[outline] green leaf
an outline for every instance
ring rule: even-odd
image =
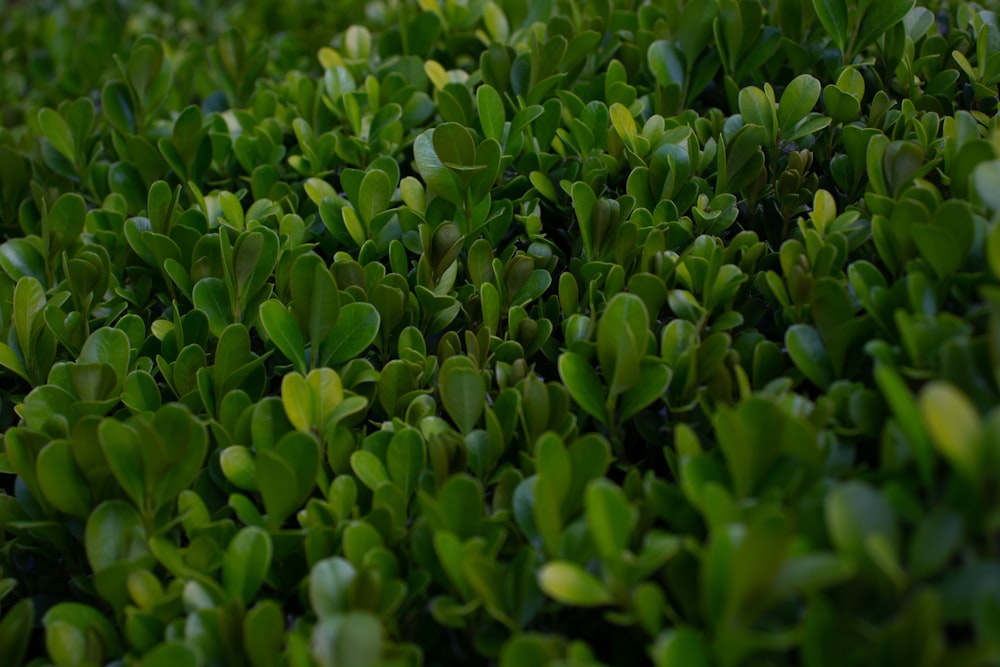
[[[344,529],[342,541],[345,557],[360,568],[366,554],[373,549],[383,548],[384,544],[379,532],[367,521],[351,521]]]
[[[434,550],[439,563],[446,575],[451,585],[458,593],[463,598],[471,597],[471,591],[463,572],[463,562],[466,555],[463,549],[461,540],[452,532],[447,530],[439,530],[434,532],[433,541]]]
[[[605,479],[596,479],[587,486],[584,505],[588,529],[596,549],[604,561],[610,563],[620,563],[628,549],[629,534],[632,528],[632,511],[621,488]]]
[[[848,10],[845,0],[813,0],[813,5],[820,22],[827,33],[832,39],[842,53],[846,52],[849,28],[848,19]]]
[[[33,243],[24,238],[12,238],[0,245],[0,266],[9,277],[15,281],[28,277],[35,279],[40,283],[47,283],[45,260],[42,254]]]
[[[837,378],[829,355],[818,332],[811,326],[800,324],[792,325],[786,332],[785,341],[790,356],[797,367],[814,384],[821,389],[825,389]]]
[[[251,352],[251,344],[249,332],[243,324],[231,324],[224,329],[216,347],[215,356],[215,363],[212,370],[212,378],[218,386],[224,386],[231,377],[240,373],[242,368],[255,359]]]
[[[607,424],[607,416],[604,389],[599,378],[592,365],[584,358],[573,352],[565,352],[559,357],[558,368],[560,377],[572,397],[582,409],[603,424]]]
[[[457,206],[462,206],[464,198],[464,192],[456,174],[445,166],[435,151],[435,146],[432,138],[436,130],[428,130],[415,139],[413,149],[416,166],[418,171],[430,190]]]
[[[634,118],[628,108],[617,102],[612,104],[609,110],[611,121],[615,130],[624,141],[632,143],[638,129]]]
[[[558,485],[559,477],[551,477],[548,481],[538,474],[538,479],[534,489],[534,506],[531,508],[535,525],[538,533],[541,537],[545,553],[551,555],[558,553],[559,546],[563,528],[563,521],[561,509],[564,491],[562,487]]]
[[[899,537],[898,529],[892,508],[881,493],[860,482],[852,481],[839,486],[827,494],[824,506],[827,527],[834,544],[841,553],[856,564],[869,561],[867,554],[869,540],[875,536],[885,540],[890,549],[894,550],[898,547]]]
[[[387,208],[390,202],[395,185],[391,183],[388,175],[379,169],[372,169],[364,177],[361,183],[359,193],[358,212],[362,222],[366,225],[366,230],[370,230],[370,224],[373,218]]]
[[[145,655],[141,663],[142,667],[194,667],[200,664],[199,658],[193,649],[181,640],[170,640],[158,645]]]
[[[964,202],[953,200],[942,204],[934,214],[932,224],[914,224],[910,230],[914,242],[921,254],[931,265],[939,278],[944,279],[958,272],[973,246],[975,235],[975,225],[970,207]]]
[[[922,518],[909,544],[909,564],[913,577],[920,578],[933,575],[946,565],[959,549],[962,543],[963,533],[963,519],[956,513],[939,509]]]
[[[405,498],[409,499],[416,490],[426,459],[426,449],[423,439],[418,431],[414,429],[403,429],[394,434],[388,445],[386,456],[388,473],[391,480],[401,488]]]
[[[504,645],[500,657],[500,667],[531,667],[547,665],[552,661],[558,660],[561,655],[561,648],[555,640],[544,636],[532,634],[513,635]]]
[[[319,667],[376,667],[381,664],[384,631],[381,622],[373,615],[367,612],[353,611],[342,615],[323,618],[313,629],[311,644],[311,656]]]
[[[679,48],[672,43],[664,40],[658,40],[651,43],[647,50],[647,57],[649,65],[658,85],[665,87],[672,85],[677,85],[683,87],[685,80],[685,68],[682,54]]]
[[[147,467],[150,473],[152,485],[152,501],[155,509],[175,500],[179,494],[193,484],[200,471],[208,450],[208,437],[206,427],[193,416],[184,404],[170,404],[160,408],[148,425],[144,424],[139,432],[146,447]]]
[[[354,472],[362,483],[371,490],[374,491],[378,485],[390,479],[386,467],[380,459],[374,454],[365,450],[358,450],[351,455],[350,460],[351,467]]]
[[[113,80],[105,84],[101,92],[101,101],[102,111],[109,124],[120,134],[128,136],[136,133],[136,115],[130,90],[123,81]]]
[[[477,90],[477,105],[481,124],[485,137],[501,143],[505,121],[505,113],[502,99],[496,89],[487,84],[482,84]]]
[[[76,151],[74,139],[69,127],[64,118],[57,112],[48,108],[43,108],[38,113],[38,122],[45,136],[49,140],[59,153],[68,159],[71,163],[75,163],[76,157]]]
[[[65,193],[56,200],[48,214],[48,223],[51,234],[59,249],[69,249],[79,238],[84,228],[87,209],[86,201],[80,195],[73,193]]]
[[[129,562],[149,553],[143,521],[136,509],[126,502],[119,500],[110,500],[98,505],[87,519],[84,542],[88,560],[95,573],[99,573],[122,562]]]
[[[462,540],[467,540],[478,533],[482,519],[484,505],[483,488],[475,479],[464,473],[450,476],[442,487],[436,499],[448,527]]]
[[[60,640],[77,635],[82,652],[66,651],[60,655],[67,658],[66,664],[76,664],[80,656],[96,651],[105,659],[119,657],[122,652],[121,642],[114,625],[105,616],[89,605],[73,602],[61,602],[49,608],[42,619],[46,629],[46,646],[50,650],[58,644],[57,650],[63,650],[69,647],[62,645],[58,645]],[[98,659],[98,664],[104,660]]]
[[[467,434],[474,429],[485,407],[486,391],[482,378],[479,372],[468,358],[455,356],[446,360],[439,373],[438,383],[441,400],[446,410],[463,434]]]
[[[307,195],[314,204],[318,205],[326,198],[336,199],[338,197],[337,190],[331,185],[325,181],[319,178],[309,178],[304,183],[303,187]]]
[[[163,47],[159,39],[145,34],[136,41],[129,56],[126,71],[127,77],[140,100],[148,102],[148,97],[160,74],[164,61],[164,54]]]
[[[284,434],[277,444],[273,452],[285,462],[293,473],[295,482],[292,488],[294,492],[292,503],[297,509],[305,504],[315,487],[320,461],[320,451],[319,444],[316,438],[309,434],[298,432]]]
[[[239,445],[233,445],[224,449],[220,454],[219,460],[221,468],[227,480],[242,490],[254,492],[258,490],[255,475],[255,461],[250,449]]]
[[[0,664],[4,667],[17,667],[23,664],[32,638],[35,619],[33,603],[30,599],[24,598],[5,613],[0,621]]]
[[[305,357],[305,344],[300,330],[294,318],[280,302],[275,300],[268,300],[259,306],[259,321],[267,336],[288,360],[292,361],[299,372],[304,374],[307,370]]]
[[[146,474],[143,468],[143,459],[142,452],[138,444],[135,430],[126,425],[114,420],[106,420],[101,422],[98,433],[103,453],[115,478],[136,506],[145,507],[148,490]]]
[[[311,355],[314,360],[318,357],[319,345],[330,334],[338,320],[340,308],[340,298],[339,291],[335,278],[319,256],[309,252],[299,257],[293,265],[289,283],[291,291],[294,314],[301,330],[308,334],[311,347]]]
[[[43,321],[43,312],[46,304],[45,289],[39,281],[33,278],[26,277],[18,280],[14,288],[13,321],[18,343],[25,362],[30,366],[34,360],[34,344],[38,330]]]
[[[351,585],[356,576],[355,568],[346,559],[339,557],[332,557],[320,561],[315,564],[310,572],[308,584],[309,588],[309,596],[312,608],[318,617],[323,618],[337,616],[349,610],[350,601],[349,594]]]
[[[248,611],[244,619],[243,628],[243,646],[247,657],[253,667],[268,667],[277,663],[282,649],[285,644],[285,616],[280,604],[272,600],[263,600]]]
[[[74,458],[71,443],[65,440],[56,440],[45,446],[39,453],[36,468],[39,485],[51,505],[60,511],[70,515],[85,518],[89,515],[92,505],[91,491],[87,480]]]
[[[269,526],[276,528],[280,527],[288,517],[299,508],[297,498],[299,494],[297,477],[295,471],[287,461],[273,450],[265,449],[257,452],[255,476],[263,499]]]
[[[777,121],[782,137],[789,137],[794,129],[812,110],[818,101],[821,94],[822,87],[820,81],[811,75],[804,74],[797,77],[790,82],[783,92],[778,105],[777,114]]]
[[[980,437],[980,419],[975,407],[965,395],[949,383],[939,380],[935,380],[927,384],[920,393],[919,406],[922,419],[934,444],[942,455],[957,469],[975,480],[980,479],[983,473],[984,460]]]
[[[310,432],[318,423],[321,415],[315,414],[315,401],[308,383],[305,377],[298,373],[288,373],[282,380],[281,391],[282,403],[289,421],[298,431]]]
[[[476,149],[471,135],[465,127],[459,123],[449,122],[437,126],[434,130],[432,139],[435,152],[442,163],[447,166],[464,167],[473,167],[476,163]]]
[[[543,592],[559,602],[573,606],[588,607],[602,606],[612,602],[612,597],[604,585],[592,575],[584,570],[577,564],[565,561],[555,561],[545,564],[538,572],[538,583]]]
[[[932,479],[935,459],[931,443],[922,425],[921,412],[906,383],[897,370],[887,364],[877,362],[874,374],[876,383],[890,407],[902,431],[905,435],[916,462],[920,477],[924,484],[930,484]]]
[[[160,407],[162,400],[159,387],[151,374],[145,371],[137,370],[128,375],[122,385],[122,403],[135,413],[155,410]]]
[[[326,337],[322,345],[321,364],[327,366],[338,366],[360,356],[377,338],[382,319],[374,305],[366,302],[353,302],[341,307],[334,327]]]
[[[647,407],[663,396],[669,385],[672,377],[671,367],[657,360],[646,359],[642,361],[638,382],[621,395],[620,408],[618,419],[622,423]]]
[[[0,365],[16,374],[27,382],[31,383],[31,379],[19,355],[8,345],[4,343],[0,343]]]
[[[710,667],[712,663],[708,646],[704,636],[693,628],[681,626],[676,628],[669,629],[659,634],[656,639],[651,651],[655,667]]]
[[[837,87],[831,84],[826,86],[823,91],[823,99],[825,112],[830,115],[833,121],[840,123],[847,122],[855,119],[859,114],[861,109],[860,102],[852,96],[842,91]]]
[[[641,298],[633,294],[622,292],[613,297],[608,303],[598,325],[597,338],[597,353],[601,368],[609,387],[608,391],[609,397],[614,397],[634,386],[639,381],[641,361],[644,356],[649,325],[649,314]]]
[[[262,226],[240,234],[233,248],[232,265],[236,291],[235,296],[241,311],[266,282],[273,272],[279,253],[279,240],[276,233]]]
[[[210,329],[215,336],[220,336],[227,325],[233,322],[232,306],[227,286],[221,279],[213,277],[206,277],[196,283],[192,291],[193,302],[196,308],[205,314],[209,322]]]
[[[976,165],[972,173],[972,184],[980,199],[993,211],[1000,211],[1000,160],[985,160]],[[1000,272],[996,265],[1000,258],[999,254],[995,259],[991,251],[990,259],[995,271]],[[993,241],[994,237],[1000,238],[995,226],[991,236],[991,245],[995,247],[997,241]],[[0,249],[7,245],[5,243]]]
[[[249,526],[240,530],[230,542],[226,550],[223,563],[222,576],[223,587],[234,598],[247,605],[252,601],[263,582],[270,567],[273,551],[271,540],[267,532],[257,527]]]
[[[763,89],[753,86],[741,90],[738,97],[739,108],[745,122],[763,127],[769,142],[773,142],[776,136],[777,124],[775,106]]]
[[[712,25],[719,13],[719,3],[715,0],[707,0],[703,2],[686,3],[680,17],[680,23],[676,32],[677,38],[677,44],[684,56],[689,71],[695,68],[702,53],[712,39]]]
[[[592,218],[593,211],[597,200],[593,191],[585,182],[575,182],[571,188],[571,194],[573,206],[577,221],[580,235],[587,260],[595,260],[594,233]]]
[[[853,45],[853,52],[858,53],[884,35],[894,26],[904,18],[915,5],[915,0],[879,0],[867,4],[867,9],[862,16]]]
[[[93,332],[83,345],[77,363],[86,364],[106,364],[112,368],[119,381],[123,380],[128,373],[130,354],[130,342],[126,333],[119,329],[108,327],[103,327]]]
[[[571,477],[571,466],[566,447],[559,436],[551,432],[545,432],[536,443],[536,468],[539,478],[543,480],[545,485],[552,489],[555,497],[561,504],[570,489]]]

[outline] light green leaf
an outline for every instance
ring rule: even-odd
[[[314,414],[314,400],[307,380],[300,373],[287,373],[282,380],[281,395],[286,415],[293,426],[300,431],[309,432],[318,422],[320,415]]]
[[[389,474],[383,462],[374,454],[365,450],[358,450],[351,455],[350,460],[351,467],[358,478],[365,486],[374,491],[377,486],[383,482],[389,481]]]
[[[608,604],[612,601],[612,597],[604,585],[593,576],[574,563],[563,561],[554,561],[546,564],[539,570],[538,579],[539,585],[545,593],[559,602],[573,606],[590,607],[600,606]]]
[[[949,383],[939,380],[935,380],[927,384],[920,393],[919,404],[921,416],[934,444],[942,455],[959,470],[973,479],[979,479],[983,473],[983,461],[980,439],[980,419],[975,407],[965,395]]]

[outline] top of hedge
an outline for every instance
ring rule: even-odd
[[[121,3],[81,0],[71,3],[0,3],[0,237],[0,665],[518,666],[1000,665],[1000,136],[997,132],[1000,35],[995,5],[904,0],[546,0],[439,0]]]

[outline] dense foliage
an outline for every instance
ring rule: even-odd
[[[0,482],[0,665],[296,666],[555,665],[1000,666],[1000,135],[996,118],[1000,60],[998,14],[977,3],[900,0],[388,0],[381,2],[0,2]]]

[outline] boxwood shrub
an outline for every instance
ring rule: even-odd
[[[979,667],[1000,664],[1000,214],[1000,27],[995,3],[939,0],[435,0],[0,3],[0,483],[0,665],[297,666],[546,665]]]

